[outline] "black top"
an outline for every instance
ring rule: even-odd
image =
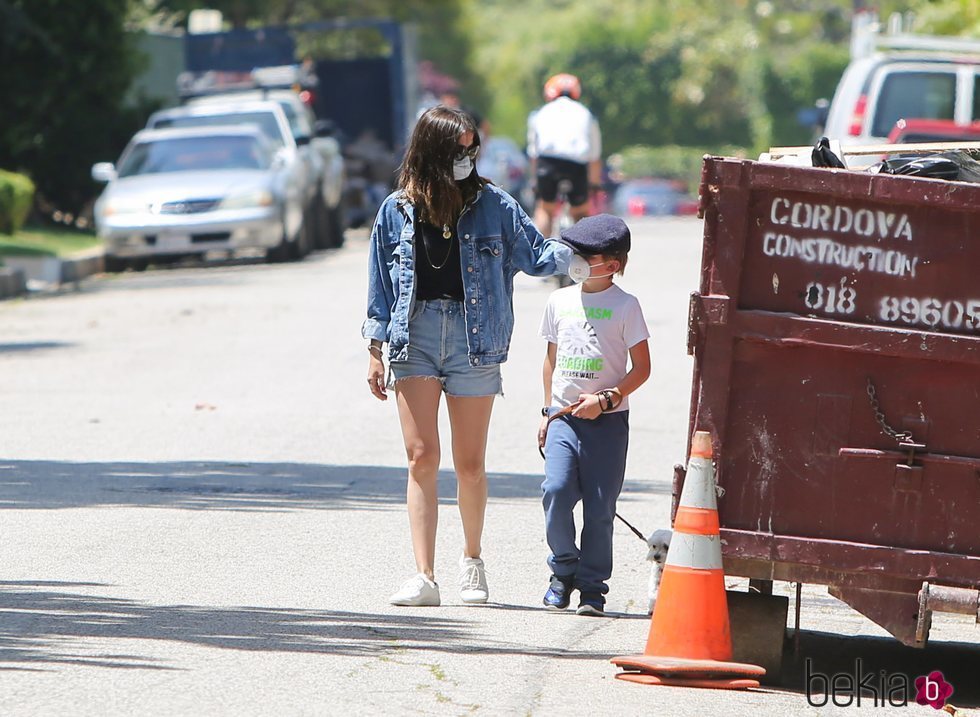
[[[419,221],[415,237],[416,252],[416,298],[420,300],[449,299],[462,301],[464,297],[459,243],[454,226],[450,228],[450,239],[444,238],[444,229],[423,221]]]

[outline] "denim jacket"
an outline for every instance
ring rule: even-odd
[[[470,365],[500,364],[506,361],[514,323],[512,300],[514,277],[519,270],[538,277],[566,271],[573,253],[571,248],[553,239],[544,238],[514,199],[493,185],[486,185],[463,211],[457,223],[464,294],[463,302]],[[370,239],[367,318],[362,327],[362,337],[389,343],[388,357],[393,361],[406,360],[408,355],[409,321],[415,302],[415,244],[414,209],[400,192],[395,192],[382,203]]]

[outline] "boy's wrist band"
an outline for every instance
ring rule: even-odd
[[[543,406],[541,410],[541,414],[544,418],[549,416],[549,406]]]
[[[614,403],[613,398],[614,390],[610,389],[603,389],[595,393],[599,399],[600,407],[601,411],[605,412],[613,410],[618,404]]]

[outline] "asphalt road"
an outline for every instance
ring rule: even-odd
[[[551,283],[523,277],[515,294],[517,326],[489,441],[490,501],[485,541],[492,604],[464,608],[452,591],[461,537],[448,450],[443,464],[437,573],[443,589],[443,608],[392,608],[385,598],[413,569],[404,507],[404,457],[393,403],[372,400],[364,382],[367,354],[358,334],[364,307],[366,241],[353,235],[345,248],[290,265],[252,264],[181,268],[89,280],[81,292],[0,303],[0,715],[305,714],[671,715],[794,714],[807,708],[803,659],[824,673],[853,670],[855,657],[865,658],[864,671],[915,674],[942,668],[957,689],[956,705],[978,705],[979,629],[964,618],[937,616],[931,648],[921,653],[901,647],[870,622],[812,586],[804,591],[800,648],[783,688],[737,693],[640,686],[617,681],[609,656],[641,652],[647,635],[645,546],[619,525],[608,620],[547,613],[538,606],[548,578],[539,494],[541,463],[535,447],[542,345],[535,332]],[[631,400],[631,452],[620,512],[645,532],[668,525],[671,466],[683,461],[692,363],[686,352],[687,295],[698,286],[701,224],[687,219],[637,222],[625,287],[641,299],[652,335],[653,377]],[[909,714],[935,714],[931,708],[912,706]]]

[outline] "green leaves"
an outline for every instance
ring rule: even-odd
[[[492,98],[488,113],[498,131],[523,140],[527,114],[542,103],[541,88],[548,75],[560,71],[578,74],[584,86],[583,100],[600,119],[606,154],[634,144],[703,146],[738,145],[757,153],[774,144],[799,144],[811,141],[811,129],[797,123],[797,112],[832,94],[848,60],[852,0],[597,0],[573,3],[544,0],[486,0],[468,6],[480,31],[474,38],[477,64]],[[973,0],[883,0],[876,4],[883,14],[912,9],[918,13],[917,31],[962,34],[979,31],[980,4]]]
[[[60,0],[2,0],[2,13],[24,31],[4,35],[0,50],[0,66],[7,68],[0,77],[0,168],[27,172],[37,185],[38,194],[66,210],[76,212],[93,193],[88,171],[94,161],[114,158],[119,151],[117,135],[122,123],[124,133],[136,129],[137,122],[122,109],[123,98],[137,67],[136,55],[122,27],[129,0],[88,0],[84,3],[67,3]]]

